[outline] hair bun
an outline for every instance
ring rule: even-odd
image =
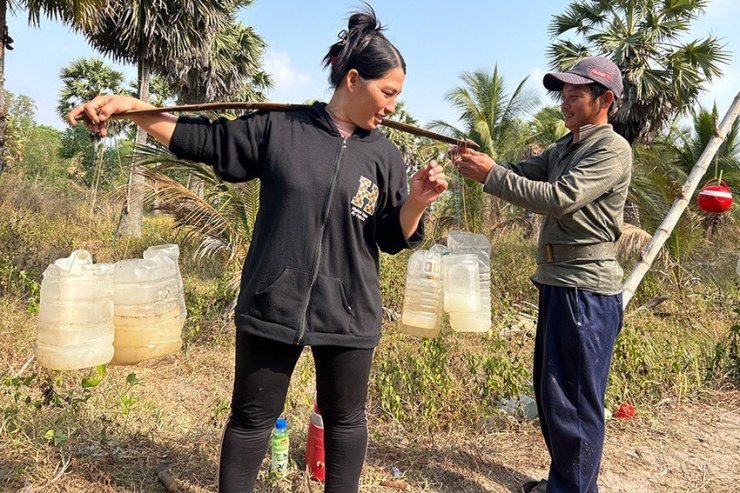
[[[378,20],[372,7],[366,4],[367,11],[358,12],[354,13],[349,19],[348,24],[348,31],[350,36],[360,33],[364,33],[370,31],[374,31],[377,33],[381,32],[384,28]]]

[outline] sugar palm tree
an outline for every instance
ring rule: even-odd
[[[29,23],[35,26],[39,25],[41,14],[58,19],[65,23],[75,26],[88,25],[91,21],[93,13],[104,5],[107,0],[18,0],[14,1],[0,0],[0,95],[4,95],[4,85],[5,77],[4,70],[5,50],[12,50],[12,39],[8,31],[7,20],[8,7],[13,11],[24,10],[28,12]],[[0,97],[0,174],[2,174],[4,163],[6,119],[5,100]]]
[[[69,111],[75,107],[101,94],[125,94],[129,92],[124,86],[124,74],[120,71],[114,69],[101,58],[81,58],[74,61],[60,71],[60,79],[63,85],[58,97],[56,111],[60,118],[66,122]]]
[[[708,82],[722,75],[721,66],[729,62],[729,54],[715,36],[685,41],[693,21],[704,12],[708,0],[670,0],[664,1],[626,0],[582,0],[572,2],[563,14],[554,16],[550,24],[549,32],[554,40],[547,51],[551,66],[559,71],[569,68],[580,58],[587,55],[602,55],[610,58],[623,70],[624,98],[613,119],[615,130],[632,143],[649,143],[675,118],[686,114],[694,105]]]
[[[207,56],[195,53],[188,57],[174,59],[167,61],[163,75],[176,91],[179,104],[190,104],[219,101],[266,101],[265,91],[272,87],[272,78],[261,68],[261,60],[267,44],[252,28],[241,23],[232,15],[231,21],[222,29],[214,33],[207,49]]]
[[[207,0],[150,0],[139,2],[130,2],[126,0],[109,0],[106,8],[97,13],[95,28],[82,30],[85,36],[95,48],[121,62],[136,63],[138,67],[138,97],[147,102],[149,98],[149,81],[153,70],[164,67],[173,60],[190,57],[195,53],[205,57],[213,35],[230,23],[232,11],[240,6],[249,4],[251,0],[228,0],[220,3]],[[118,233],[123,236],[140,237],[143,214],[143,204],[139,197],[144,178],[139,173],[131,172],[130,193],[121,217]],[[135,143],[137,147],[142,147],[147,141],[146,133],[137,128]]]
[[[499,160],[517,160],[524,149],[529,133],[525,120],[539,105],[539,100],[534,91],[524,89],[527,77],[519,83],[513,92],[509,93],[504,80],[495,65],[492,74],[482,70],[464,73],[461,77],[463,84],[450,91],[446,97],[458,111],[464,129],[460,129],[449,123],[441,121],[435,121],[429,126],[433,129],[457,137],[467,136],[480,146],[480,150]],[[461,226],[472,231],[481,231],[492,223],[499,222],[501,213],[499,201],[486,196],[480,187],[453,174],[451,185],[453,202],[450,206],[450,213],[458,217],[462,214]]]
[[[60,76],[63,86],[58,97],[57,113],[62,120],[66,122],[66,116],[71,109],[100,94],[124,94],[129,93],[123,85],[124,79],[123,73],[114,69],[101,58],[82,58],[74,61],[60,71]],[[94,169],[87,171],[93,171],[90,181],[92,185],[91,196],[91,203],[94,203],[100,176],[99,159],[93,159]],[[91,133],[94,156],[103,158],[102,147],[103,141],[99,133]],[[123,127],[124,121],[114,121],[109,125],[108,132],[109,136],[115,136]]]

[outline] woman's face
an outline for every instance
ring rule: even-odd
[[[396,99],[401,92],[405,76],[403,69],[399,66],[386,73],[382,78],[371,80],[363,79],[354,69],[347,75],[350,91],[346,113],[353,124],[367,130],[372,130],[382,123],[383,118],[395,112]]]

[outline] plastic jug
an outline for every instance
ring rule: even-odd
[[[324,434],[323,419],[319,411],[316,403],[314,403],[310,418],[307,436],[305,459],[309,474],[311,478],[321,481],[325,481],[325,469]]]
[[[94,264],[88,251],[76,250],[67,258],[58,259],[45,270],[40,289],[40,300],[37,337],[34,345],[36,360],[44,367],[56,370],[72,370],[92,367],[110,362],[114,354],[113,295],[113,265],[105,263]]]
[[[443,256],[443,278],[444,300],[444,311],[449,313],[456,312],[463,312],[467,313],[476,312],[480,309],[480,280],[478,256],[474,254],[457,254],[451,251],[450,255]]]
[[[183,324],[184,324],[187,317],[187,312],[184,294],[184,288],[179,266],[179,246],[176,244],[164,244],[150,247],[144,251],[142,255],[144,259],[149,259],[161,254],[167,255],[171,259],[174,261],[176,268],[176,277],[178,285],[178,298],[180,309],[180,317]]]
[[[442,294],[441,271],[442,258],[438,250],[417,250],[410,257],[407,266],[407,274],[404,301],[401,317],[401,332],[418,337],[435,338],[439,333],[442,315]]]
[[[454,330],[460,332],[487,332],[491,326],[491,301],[490,282],[491,278],[490,261],[490,242],[486,236],[463,231],[451,231],[448,236],[448,244],[451,256],[455,256],[463,254],[475,255],[478,261],[479,283],[479,309],[474,312],[449,311],[450,326]]]
[[[182,345],[181,332],[185,318],[183,302],[180,294],[182,284],[177,263],[172,259],[170,254],[165,251],[158,254],[151,251],[147,258],[121,260],[115,264],[113,276],[114,298],[115,352],[112,363],[121,365],[132,364],[166,355],[180,350]]]

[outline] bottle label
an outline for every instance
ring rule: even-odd
[[[272,441],[271,471],[280,477],[284,477],[287,473],[289,460],[289,439],[286,435],[285,437],[274,437]]]

